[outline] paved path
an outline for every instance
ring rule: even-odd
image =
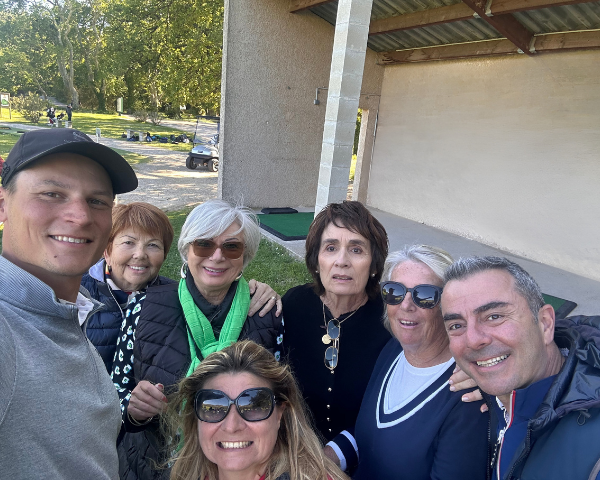
[[[137,142],[128,142],[120,140],[107,138],[101,138],[101,143],[110,147],[128,151],[151,158],[151,162],[132,165],[139,179],[139,187],[133,192],[117,196],[119,203],[128,203],[134,201],[143,201],[151,203],[166,211],[178,210],[186,206],[195,205],[217,196],[218,172],[208,172],[205,167],[200,167],[196,170],[188,170],[185,165],[187,153],[174,151]],[[0,126],[8,126],[21,130],[32,130],[46,127],[22,124],[6,123],[0,123]]]

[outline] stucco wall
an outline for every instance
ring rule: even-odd
[[[596,280],[600,278],[600,50],[542,55],[536,57],[516,56],[395,66],[385,68],[377,135],[367,201],[371,206],[470,238]]]
[[[229,200],[240,201],[251,207],[313,206],[315,202],[322,142],[327,91],[321,91],[319,97],[321,104],[316,107],[313,103],[316,88],[328,86],[334,31],[334,27],[310,12],[289,14],[289,1],[273,0],[225,0],[225,9],[221,139],[221,159],[219,178],[219,196]],[[383,68],[375,65],[375,54],[368,50],[362,92],[379,93],[383,76]]]

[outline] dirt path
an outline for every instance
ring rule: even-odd
[[[125,194],[119,195],[117,201],[121,203],[127,203],[135,201],[143,201],[148,202],[166,211],[172,211],[200,203],[217,196],[217,190],[218,172],[208,172],[203,166],[195,170],[186,169],[185,162],[188,153],[174,151],[136,142],[127,142],[115,139],[101,138],[101,143],[109,147],[129,151],[150,158],[150,162],[133,165],[139,181],[139,186],[135,191]],[[22,124],[0,123],[20,130],[31,130],[43,127]]]

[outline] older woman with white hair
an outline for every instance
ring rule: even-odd
[[[168,477],[168,472],[156,469],[171,452],[164,451],[165,440],[160,433],[156,416],[164,411],[168,394],[173,392],[178,382],[183,378],[190,375],[206,356],[227,347],[238,340],[251,339],[273,353],[281,342],[279,335],[281,316],[277,315],[276,296],[271,297],[269,312],[262,317],[258,314],[248,315],[251,297],[248,284],[243,276],[243,271],[257,253],[261,236],[256,216],[245,207],[233,206],[223,200],[211,200],[195,208],[188,216],[182,228],[178,246],[183,263],[180,283],[159,286],[147,289],[142,310],[131,309],[132,315],[138,315],[133,352],[133,367],[138,387],[133,391],[129,400],[127,430],[119,447],[121,479],[139,479]]]
[[[359,463],[353,479],[402,479],[419,480],[442,479],[446,480],[485,479],[487,451],[486,443],[488,422],[487,416],[478,413],[479,405],[462,403],[461,394],[448,390],[448,381],[455,368],[440,308],[444,272],[452,262],[450,255],[441,249],[423,245],[412,245],[389,255],[385,264],[381,285],[381,293],[385,305],[384,323],[394,336],[380,353],[364,396],[353,434],[345,431],[328,444],[328,457],[335,452],[342,465],[351,468]]]

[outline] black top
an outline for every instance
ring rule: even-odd
[[[323,315],[323,304],[309,284],[290,289],[283,298],[283,312],[285,329],[284,344],[284,351],[288,358],[308,406],[312,412],[316,428],[329,441],[340,431],[353,429],[370,376],[380,352],[391,337],[390,333],[385,329],[382,322],[383,302],[380,297],[366,302],[354,315],[341,325],[341,334],[339,340],[339,356],[338,365],[332,373],[325,365],[324,356],[327,345],[323,344],[322,337],[326,333]],[[327,321],[333,318],[327,307],[324,308]],[[341,315],[341,321],[348,315]]]

